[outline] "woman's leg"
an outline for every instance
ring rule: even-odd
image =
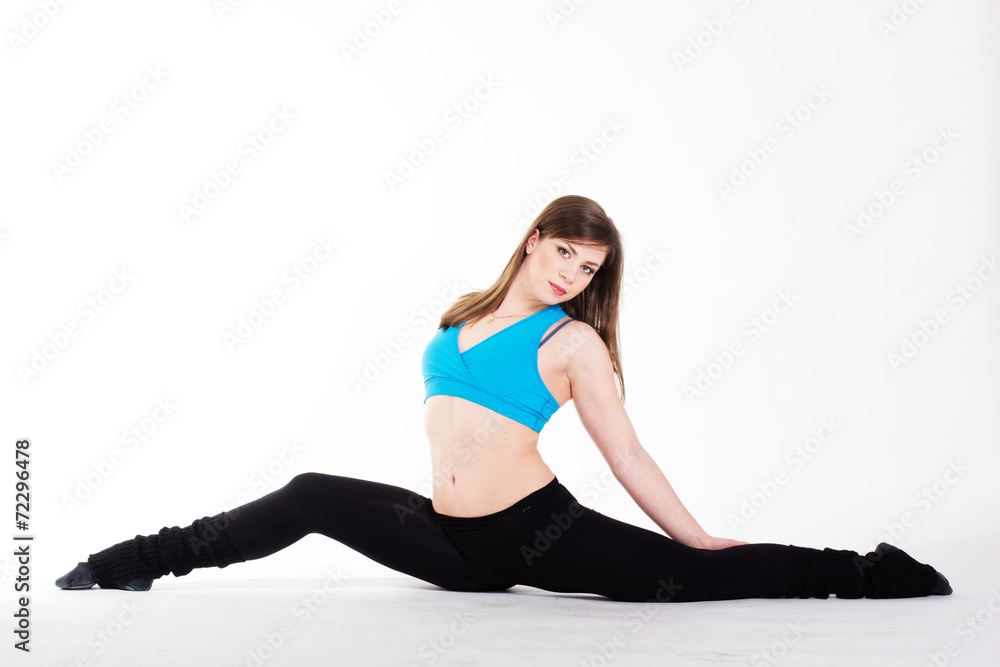
[[[197,567],[224,567],[232,563],[261,558],[279,551],[311,533],[321,533],[388,567],[450,590],[482,591],[499,590],[510,587],[487,580],[467,563],[438,525],[429,498],[403,488],[360,479],[317,473],[302,473],[281,488],[258,499],[212,517],[205,517],[184,528],[164,528],[155,535],[136,537],[89,556],[88,561],[101,588],[125,588],[129,582],[158,578],[168,573],[180,576]]]
[[[240,507],[235,511],[228,534],[236,551],[247,560],[257,559],[275,552],[311,533],[323,534],[388,567],[450,590],[478,591],[501,590],[509,587],[488,580],[470,566],[438,525],[430,498],[397,486],[346,477],[316,473],[304,473],[295,477],[283,488]]]
[[[588,508],[567,504],[557,507],[521,541],[522,566],[518,582],[548,590],[563,592],[590,592],[614,599],[641,602],[677,602],[751,598],[827,597],[833,592],[848,597],[862,597],[861,578],[849,560],[839,555],[833,567],[847,567],[847,578],[831,576],[826,552],[778,544],[749,544],[718,550],[706,550],[689,547],[664,535],[608,517]]]
[[[906,597],[930,594],[938,576],[932,567],[917,563],[901,552],[885,557],[862,556],[850,550],[817,549],[777,544],[747,544],[716,551],[691,548],[653,531],[612,519],[579,504],[563,486],[554,482],[511,507],[488,517],[440,520],[447,534],[479,570],[493,580],[514,582],[556,592],[593,593],[617,600],[644,602],[691,601],[751,598],[806,597]]]

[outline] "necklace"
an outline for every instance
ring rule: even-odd
[[[488,319],[486,323],[487,325],[491,324],[497,319],[513,317],[523,317],[525,316],[517,315],[510,315],[508,316],[495,316]],[[492,312],[495,313],[495,311]]]

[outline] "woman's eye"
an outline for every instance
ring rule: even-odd
[[[564,257],[568,257],[570,254],[567,249],[562,247],[558,247],[560,254],[565,252]],[[591,275],[593,273],[593,269],[589,266],[585,265],[583,267],[587,275]]]

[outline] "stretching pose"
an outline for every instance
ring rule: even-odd
[[[453,591],[501,591],[520,584],[557,592],[594,594],[621,601],[656,602],[789,597],[891,598],[951,594],[944,576],[885,542],[863,556],[851,550],[820,549],[767,543],[751,544],[709,535],[690,514],[638,439],[623,407],[624,389],[618,346],[618,310],[624,255],[617,227],[595,201],[570,194],[549,203],[520,242],[499,279],[488,290],[462,295],[445,314],[421,358],[426,391],[425,424],[431,451],[433,499],[399,487],[371,481],[313,472],[296,475],[282,488],[232,510],[119,543],[96,553],[55,582],[64,589],[109,588],[142,591],[167,572],[179,577],[198,567],[221,567],[274,554],[311,533],[321,533],[392,569]],[[571,398],[587,431],[622,486],[665,535],[610,518],[581,505],[547,466],[537,450],[538,434],[554,412]]]

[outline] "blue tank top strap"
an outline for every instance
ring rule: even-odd
[[[542,339],[538,346],[539,348],[550,338],[564,326],[569,323],[573,321],[572,319],[568,319],[555,328],[555,329]]]

